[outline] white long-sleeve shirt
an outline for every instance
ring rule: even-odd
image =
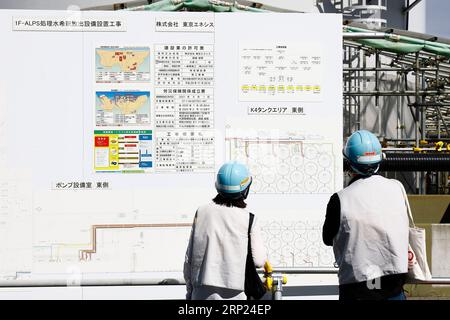
[[[228,207],[211,203],[200,207],[197,211],[185,257],[184,274],[187,290],[187,299],[201,299],[216,298],[245,299],[244,288],[246,259],[247,255],[249,214],[247,210],[235,207]],[[266,260],[266,252],[256,216],[251,229],[251,238],[252,256],[256,267],[262,267]]]

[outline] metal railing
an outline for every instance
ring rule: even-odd
[[[143,272],[141,273],[102,273],[66,274],[58,274],[50,276],[46,275],[36,275],[0,280],[0,288],[5,287],[48,287],[93,286],[134,286],[157,285],[185,285],[185,280],[181,277],[179,272],[173,272],[173,277],[169,276],[157,277],[151,272]],[[273,274],[303,275],[322,274],[337,274],[338,268],[274,268]],[[450,277],[446,278],[435,278],[425,281],[418,281],[417,284],[441,284],[450,285]],[[263,274],[264,270],[258,268],[258,273]]]

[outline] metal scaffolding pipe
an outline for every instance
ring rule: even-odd
[[[0,280],[0,288],[27,287],[69,287],[73,288],[78,287],[101,286],[168,286],[175,285],[182,286],[186,284],[183,278],[148,278],[148,273],[138,273],[126,276],[122,275],[116,275],[113,273],[101,275],[91,276],[87,274],[82,274],[81,281],[75,282],[67,275],[58,278],[52,277],[45,277],[31,278],[12,280]],[[329,274],[337,274],[338,268],[300,268],[274,268],[273,273],[296,275]],[[434,279],[423,281],[417,281],[418,284],[435,284],[450,285],[450,278],[432,278]],[[259,268],[258,273],[263,274],[263,270]]]
[[[346,92],[342,93],[347,96],[401,96],[413,96],[420,95],[418,96],[435,95],[439,94],[442,95],[450,95],[450,91],[442,91],[444,92],[432,91],[423,90],[416,93],[415,91],[362,91]]]
[[[416,70],[413,68],[390,68],[384,67],[376,68],[361,68],[363,67],[358,68],[354,67],[355,68],[343,68],[343,71],[370,71],[374,72],[375,71],[394,72],[410,72]],[[423,71],[435,71],[439,69],[435,68],[421,68],[418,70]]]
[[[385,157],[380,165],[380,171],[389,172],[395,171],[402,172],[424,172],[428,171],[439,172],[446,172],[450,170],[450,153],[413,153],[397,152],[385,152]],[[350,168],[348,162],[344,160],[344,170],[349,170]]]
[[[413,103],[407,104],[411,106],[422,107],[437,107],[446,106],[450,106],[450,103],[446,103],[436,102],[437,103],[429,102],[426,102],[422,103]]]
[[[414,172],[437,171],[445,172],[450,170],[450,153],[446,154],[438,153],[407,153],[393,152],[391,153],[386,153],[386,159],[383,160],[380,167],[380,171],[412,171]]]
[[[344,32],[343,35],[343,39],[353,40],[358,39],[384,39],[386,36],[386,34],[381,32],[353,32],[355,33],[348,32]]]

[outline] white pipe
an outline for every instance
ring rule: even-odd
[[[0,287],[56,287],[99,286],[124,286],[147,285],[184,285],[185,283],[179,272],[174,273],[124,273],[72,273],[49,275],[42,274],[24,275],[20,275],[11,279],[4,279],[0,280]]]
[[[20,274],[10,279],[0,279],[0,287],[63,287],[92,286],[127,286],[150,285],[186,285],[181,272],[160,272],[112,273],[80,273],[74,272],[75,273],[52,274],[54,275],[42,274]],[[337,272],[336,268],[277,268],[273,270],[274,273],[297,274],[332,274]],[[259,268],[258,272],[262,274],[264,270]]]
[[[343,39],[382,39],[386,38],[387,34],[386,33],[376,32],[344,32],[343,35]]]
[[[327,267],[319,268],[304,268],[299,267],[297,268],[277,268],[273,269],[273,273],[295,274],[334,274],[338,272],[338,268],[325,268]],[[259,274],[260,273],[264,273],[264,269],[258,269]]]
[[[101,273],[65,274],[47,275],[43,274],[27,275],[22,275],[10,280],[0,280],[0,287],[70,287],[93,286],[146,286],[185,285],[185,281],[181,276],[181,272],[171,272],[159,273],[143,272],[141,273]],[[275,268],[272,273],[277,273],[297,275],[302,274],[337,274],[338,268]],[[450,278],[435,278],[425,281],[417,281],[417,284],[435,284],[450,285]],[[261,274],[265,271],[262,269],[257,270]]]

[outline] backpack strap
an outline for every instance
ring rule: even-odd
[[[248,250],[247,254],[250,255],[251,255],[251,229],[254,219],[254,214],[250,213],[249,214],[249,219],[248,236]]]
[[[251,229],[254,219],[254,214],[250,213],[249,214],[249,224],[248,231],[248,235],[250,238]]]

